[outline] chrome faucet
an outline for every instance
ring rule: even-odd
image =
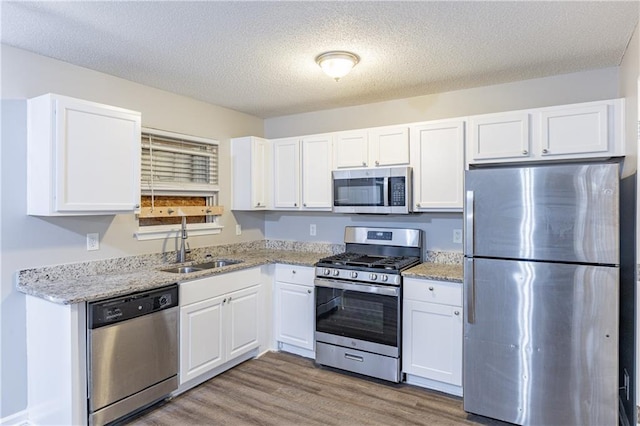
[[[186,216],[182,216],[181,231],[181,242],[180,249],[177,256],[177,263],[182,263],[186,261],[186,254],[191,251],[185,248],[186,242],[188,237],[186,225]]]

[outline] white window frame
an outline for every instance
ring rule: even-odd
[[[218,146],[218,185],[210,185],[206,192],[201,186],[195,185],[191,188],[178,188],[173,185],[162,185],[157,189],[144,188],[145,184],[141,182],[141,194],[155,196],[180,195],[194,197],[206,197],[208,205],[217,205],[219,198],[219,142],[215,140],[211,139],[176,133],[152,128],[142,128],[142,134],[143,140],[146,135],[156,136],[160,138],[166,138],[214,145]],[[174,238],[179,237],[181,225],[177,224],[164,225],[138,226],[138,230],[134,235],[137,240],[148,240]],[[213,235],[221,233],[223,226],[219,224],[219,216],[207,216],[207,223],[196,223],[186,224],[190,236],[209,235]]]

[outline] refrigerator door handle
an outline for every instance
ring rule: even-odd
[[[465,210],[464,234],[465,238],[465,256],[472,256],[473,254],[474,223],[474,191],[470,190],[466,191]]]
[[[464,292],[466,296],[466,310],[465,315],[468,324],[475,324],[475,290],[474,267],[474,260],[470,258],[465,259],[464,272]]]

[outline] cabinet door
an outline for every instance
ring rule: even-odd
[[[28,197],[27,209],[29,214],[42,215],[59,215],[102,214],[132,212],[139,207],[140,195],[141,117],[140,113],[110,106],[57,95],[50,94],[28,100]]]
[[[329,135],[317,135],[319,136],[307,137],[302,140],[302,197],[303,209],[325,210],[327,211],[331,210],[332,204],[332,182],[331,178],[332,162],[332,137]]]
[[[251,183],[252,205],[253,209],[267,209],[269,202],[270,184],[270,165],[271,161],[269,141],[259,138],[253,138],[252,144],[251,165]]]
[[[395,127],[389,128],[370,129],[369,133],[369,166],[375,166],[409,165],[410,161],[409,127]]]
[[[184,383],[220,365],[225,361],[223,333],[223,307],[224,295],[185,306],[180,309],[180,384]]]
[[[258,318],[259,308],[259,286],[254,286],[238,291],[234,292],[226,296],[225,314],[225,321],[224,330],[227,336],[226,341],[226,359],[229,360],[245,353],[259,346]]]
[[[464,148],[464,121],[452,121],[442,123],[413,126],[411,130],[411,138],[417,152],[417,163],[414,168],[414,196],[415,210],[461,210],[463,206]]]
[[[468,147],[468,159],[470,163],[486,161],[498,161],[502,159],[527,159],[531,153],[530,113],[518,111],[505,113],[477,116],[469,118],[470,136]]]
[[[403,371],[406,373],[458,386],[462,385],[462,332],[463,328],[461,307],[423,302],[405,299],[403,309]]]
[[[546,157],[600,153],[607,153],[610,148],[609,144],[608,111],[609,106],[605,103],[596,105],[550,108],[541,112],[540,128],[541,132],[541,145],[539,155]]]
[[[276,300],[276,312],[275,316],[276,326],[276,340],[288,344],[305,349],[314,350],[314,325],[315,321],[314,314],[315,310],[314,305],[314,286],[303,285],[281,282],[275,282]]]
[[[300,206],[300,143],[298,139],[292,138],[292,139],[273,140],[274,163],[274,196],[273,207],[277,209],[282,209],[297,210]]]
[[[368,163],[368,132],[364,131],[344,132],[336,134],[335,153],[335,164],[336,168],[343,168],[364,167],[371,166]]]

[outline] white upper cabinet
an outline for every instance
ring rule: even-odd
[[[280,139],[272,140],[273,145],[274,165],[273,169],[274,173],[274,196],[273,205],[274,209],[296,210],[300,208],[300,148],[300,140],[297,138],[286,138]]]
[[[344,168],[365,167],[369,166],[368,159],[368,134],[366,130],[357,130],[359,131],[341,132],[337,133],[335,137],[336,141],[335,148],[335,167],[339,169]]]
[[[408,165],[410,161],[409,127],[382,127],[369,130],[369,166],[385,166]]]
[[[27,213],[31,215],[53,216],[66,215],[86,215],[132,213],[139,207],[140,195],[141,113],[133,111],[53,94],[48,94],[28,100],[27,185]]]
[[[414,212],[425,211],[461,211],[463,206],[464,150],[464,122],[460,120],[448,120],[414,125],[410,127],[414,163],[413,168],[413,182]]]
[[[409,136],[409,127],[397,126],[383,127],[336,133],[334,150],[335,154],[335,165],[336,169],[403,165],[409,165],[410,161]]]
[[[332,185],[331,172],[333,168],[333,140],[332,135],[328,134],[309,136],[302,138],[302,208],[307,210],[326,211],[330,211],[332,207]]]
[[[469,139],[467,151],[467,163],[472,164],[524,161],[543,161],[548,160],[615,157],[625,155],[623,134],[624,118],[624,99],[616,99],[512,112],[469,117]]]
[[[265,210],[271,207],[272,183],[272,147],[270,141],[262,138],[252,137],[235,138],[231,140],[232,174],[232,183],[233,189],[232,210]]]

